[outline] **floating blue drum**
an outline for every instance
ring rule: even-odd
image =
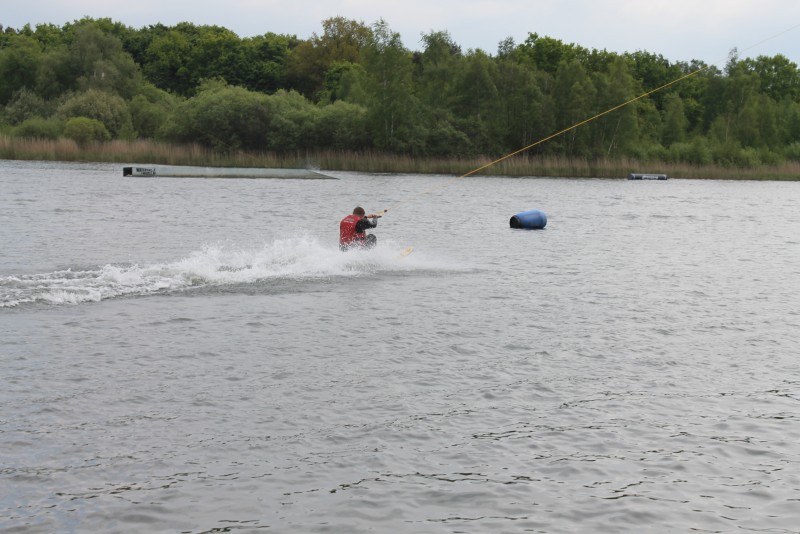
[[[510,227],[517,229],[543,229],[547,223],[547,217],[544,212],[537,210],[531,210],[519,213],[511,217],[510,222]]]

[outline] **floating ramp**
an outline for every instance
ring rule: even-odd
[[[258,168],[242,168],[206,167],[159,165],[160,166],[137,166],[123,167],[123,176],[140,177],[216,178],[278,179],[336,179],[316,171],[304,169]]]
[[[667,180],[668,178],[667,174],[662,174],[654,173],[650,174],[646,173],[630,173],[628,176],[628,180]]]

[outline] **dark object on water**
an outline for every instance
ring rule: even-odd
[[[531,210],[519,213],[511,217],[510,222],[510,227],[516,229],[543,229],[547,223],[547,217],[545,213],[539,210]]]
[[[123,167],[123,176],[142,177],[219,178],[257,178],[280,179],[335,179],[332,177],[312,170],[302,169],[256,168],[230,168],[214,167],[174,166],[164,165],[155,167]]]
[[[657,174],[637,173],[629,173],[628,180],[667,180],[668,178],[667,174],[661,174],[655,173]]]

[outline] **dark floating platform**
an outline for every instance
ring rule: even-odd
[[[162,165],[158,166],[139,166],[123,167],[123,177],[168,177],[191,178],[235,178],[258,179],[337,179],[316,171],[305,169],[255,168],[196,167],[192,166],[177,166]]]
[[[660,174],[656,173],[652,174],[644,173],[630,173],[627,178],[629,180],[667,180],[668,178],[667,174]]]

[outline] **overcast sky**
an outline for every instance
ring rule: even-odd
[[[328,17],[341,16],[371,24],[383,17],[393,31],[399,32],[406,48],[421,50],[420,35],[432,31],[447,30],[464,51],[476,47],[495,55],[499,42],[510,36],[519,44],[532,32],[591,48],[620,52],[642,50],[662,55],[673,62],[697,59],[723,67],[731,48],[737,47],[741,57],[771,56],[781,53],[800,65],[800,0],[672,0],[665,2],[642,0],[404,0],[396,1],[362,0],[1,0],[0,25],[17,28],[26,24],[51,23],[59,25],[88,16],[95,18],[108,17],[136,29],[156,23],[171,25],[184,21],[223,26],[244,37],[270,32],[295,35],[303,39],[322,33],[321,22]]]

